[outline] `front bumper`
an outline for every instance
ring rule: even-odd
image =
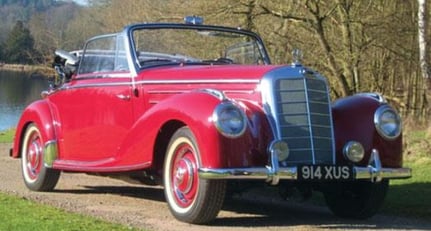
[[[225,168],[221,169],[203,168],[199,168],[199,177],[205,179],[260,179],[265,180],[273,185],[279,184],[279,180],[298,180],[298,169],[296,166],[290,167],[279,167],[277,158],[275,155],[271,157],[271,161],[270,166],[263,167],[241,168]],[[410,168],[383,168],[381,164],[380,158],[377,150],[373,149],[369,162],[368,167],[353,167],[354,179],[357,180],[369,180],[373,182],[379,182],[384,179],[397,179],[410,178],[412,174]]]

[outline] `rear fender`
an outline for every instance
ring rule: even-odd
[[[125,155],[118,158],[119,160],[130,161],[132,163],[123,163],[121,164],[152,163],[155,155],[164,155],[164,153],[155,153],[155,150],[164,150],[155,146],[157,137],[163,132],[161,128],[167,128],[169,124],[176,124],[176,127],[183,126],[188,126],[194,134],[198,144],[200,152],[202,166],[207,167],[220,167],[223,161],[220,152],[219,144],[221,137],[214,125],[211,118],[214,108],[222,101],[213,95],[203,92],[195,92],[187,93],[173,96],[153,106],[144,114],[138,119],[127,136],[119,151],[119,155]],[[170,137],[166,137],[166,140],[156,143],[167,146]]]
[[[40,100],[32,103],[24,110],[16,128],[16,131],[13,144],[12,157],[16,158],[20,158],[20,152],[22,139],[25,132],[29,124],[34,123],[40,130],[41,136],[45,143],[57,140],[52,116],[50,108],[49,102],[45,100]]]

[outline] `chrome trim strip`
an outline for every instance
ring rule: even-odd
[[[132,76],[130,72],[119,73],[101,72],[95,72],[91,73],[87,73],[79,75],[78,77],[73,80],[83,80],[92,79],[109,78],[133,78],[130,76]]]
[[[207,84],[230,83],[236,83],[234,84],[240,83],[238,84],[244,83],[257,84],[261,81],[257,80],[243,80],[239,79],[225,80],[205,80],[202,79],[198,80],[153,80],[131,81],[125,82],[105,83],[83,84],[79,84],[72,86],[63,86],[57,90],[79,89],[79,88],[102,87],[124,86],[128,86],[129,85],[133,87],[138,84]],[[131,77],[130,79],[135,79]],[[83,80],[85,79],[81,79],[79,80]]]
[[[152,94],[178,94],[183,93],[191,91],[187,89],[188,90],[151,90],[147,91],[147,93]],[[252,94],[255,92],[252,90],[222,90],[223,94]],[[200,88],[196,90],[205,92],[212,91],[218,91],[218,90],[207,88]]]
[[[53,166],[54,161],[57,159],[58,155],[58,149],[57,142],[56,140],[52,140],[47,142],[46,141],[44,148],[44,154],[43,159],[44,157],[44,163],[45,167],[50,168],[54,167]]]
[[[139,84],[204,84],[231,83],[245,83],[256,84],[260,83],[260,80],[256,79],[257,80],[237,79],[219,79],[215,80],[201,79],[194,79],[192,80],[145,80],[137,81],[134,83]]]
[[[280,127],[276,125],[279,124],[277,120],[276,114],[276,110],[274,107],[275,104],[274,99],[272,95],[272,89],[274,89],[272,79],[276,75],[272,74],[267,74],[262,80],[260,86],[261,95],[262,99],[263,111],[267,118],[271,128],[272,133],[274,137],[273,139],[276,140],[281,140],[280,129]]]
[[[63,86],[53,91],[48,94],[52,94],[56,92],[61,91],[68,90],[85,88],[100,87],[107,87],[126,86],[131,86],[133,85],[132,82],[120,82],[116,83],[104,83],[86,84],[81,84],[70,86]]]
[[[311,120],[311,116],[309,95],[309,88],[307,82],[307,76],[304,76],[303,78],[304,92],[305,98],[305,102],[307,113],[308,128],[310,133],[309,140],[310,138],[310,146],[312,158],[312,163],[315,164],[316,164],[316,156],[315,149],[314,135],[314,130],[312,127],[313,124]]]
[[[262,179],[274,185],[278,184],[280,179],[287,180],[298,180],[298,169],[296,166],[290,167],[283,167],[279,168],[277,159],[273,156],[271,163],[274,167],[269,166],[265,167],[239,168],[224,168],[220,169],[202,168],[198,170],[200,178],[207,179]],[[354,177],[355,180],[369,180],[372,182],[379,182],[384,179],[401,179],[410,178],[412,175],[412,170],[409,168],[382,168],[378,152],[375,148],[373,150],[367,167],[353,167]]]
[[[332,103],[331,101],[329,85],[328,80],[322,76],[319,75],[319,77],[323,79],[326,85],[327,93],[328,100],[329,112],[331,131],[332,144],[333,156],[332,154],[333,160],[333,164],[336,164],[336,148],[335,141],[336,143],[334,128],[334,121],[332,113],[333,113]]]
[[[184,90],[148,90],[147,93],[150,94],[180,94],[188,91]]]
[[[272,181],[269,167],[267,168],[231,168],[217,169],[201,168],[198,170],[200,178],[207,179],[261,179],[263,180]],[[284,179],[297,180],[297,167],[292,167],[290,168],[280,168],[277,173],[278,179]]]
[[[387,102],[387,101],[381,94],[372,92],[368,92],[366,93],[359,93],[355,95],[360,96],[364,96],[369,97],[377,101],[381,104],[386,104]]]
[[[126,171],[139,170],[147,168],[151,166],[151,162],[147,162],[139,164],[123,166],[89,166],[87,162],[65,161],[56,161],[53,166],[56,170],[57,169],[76,172],[109,172],[122,172]],[[78,163],[82,163],[81,165]]]
[[[375,172],[375,171],[376,170],[369,166],[367,167],[355,167],[354,169],[356,174],[355,179],[369,179],[373,182],[379,182],[383,179],[402,179],[409,178],[412,176],[412,172],[410,168],[381,168],[379,172]]]
[[[204,89],[199,89],[195,91],[200,92],[208,94],[220,100],[220,101],[227,100],[227,99],[226,95],[222,91],[215,89],[206,88]],[[245,116],[244,114],[244,118],[246,118]]]

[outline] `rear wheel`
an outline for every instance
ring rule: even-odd
[[[331,211],[336,215],[344,218],[365,219],[371,217],[376,214],[382,205],[388,189],[389,180],[385,180],[376,184],[368,181],[354,182],[338,183],[330,186],[330,189],[325,191],[324,194],[326,202]]]
[[[21,158],[22,172],[25,184],[30,190],[37,191],[50,191],[54,188],[58,181],[60,174],[61,173],[57,170],[47,168],[44,164],[44,142],[41,136],[40,132],[38,128],[35,124],[30,124],[26,130],[24,136],[21,149]]]
[[[198,169],[200,165],[200,155],[196,140],[188,127],[183,127],[176,131],[170,141],[167,151],[164,164],[164,189],[167,202],[172,213],[178,220],[190,223],[200,224],[209,222],[216,217],[222,206],[224,199],[226,188],[226,182],[222,180],[209,180],[199,179],[198,173]]]

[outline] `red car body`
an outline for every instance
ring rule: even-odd
[[[292,187],[305,184],[309,190],[322,190],[332,211],[339,216],[362,218],[374,215],[380,204],[370,207],[372,196],[365,201],[357,201],[353,198],[343,198],[348,205],[342,208],[334,198],[342,196],[336,192],[349,191],[359,194],[378,194],[378,202],[382,201],[386,192],[388,179],[410,178],[411,170],[402,166],[402,137],[399,117],[380,95],[372,93],[360,94],[330,102],[327,82],[322,76],[296,62],[286,65],[271,65],[261,40],[256,34],[241,29],[191,24],[132,24],[117,34],[101,36],[89,40],[82,53],[77,57],[59,52],[56,65],[62,80],[43,94],[43,99],[35,102],[26,108],[19,122],[11,155],[15,158],[22,157],[25,184],[32,190],[41,191],[53,189],[61,171],[128,175],[145,183],[162,184],[171,210],[177,219],[192,223],[205,223],[215,218],[223,202],[226,184],[239,181],[259,182],[259,178],[273,185]],[[220,33],[229,33],[236,36],[248,36],[254,39],[253,49],[250,49],[250,38],[224,53],[228,56],[245,55],[242,59],[259,56],[254,63],[241,62],[230,57],[228,61],[183,58],[179,61],[173,56],[161,56],[160,51],[136,50],[153,42],[150,35],[141,45],[136,31],[166,31],[170,29],[187,32],[194,30],[202,36],[229,38]],[[117,67],[92,71],[101,58],[114,59]],[[111,38],[116,49],[106,51],[92,44]],[[368,188],[366,193],[357,188]],[[147,66],[146,62],[156,62]],[[186,37],[183,44],[188,44]]]

